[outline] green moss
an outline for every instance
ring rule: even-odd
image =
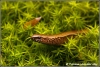
[[[99,57],[98,53],[99,49],[98,45],[99,41],[99,30],[98,32],[99,24],[99,2],[93,1],[94,2],[90,1],[56,1],[58,2],[50,1],[33,1],[23,2],[13,1],[15,2],[9,1],[2,1],[1,15],[2,23],[1,29],[2,35],[2,57],[1,62],[2,66],[65,66],[67,62],[68,63],[94,63],[98,64],[98,57]],[[27,37],[32,36],[32,35],[37,33],[40,34],[56,34],[62,32],[74,30],[78,30],[85,29],[85,28],[89,29],[89,31],[87,34],[83,35],[79,35],[75,38],[74,39],[72,38],[68,40],[70,41],[62,45],[65,45],[60,47],[56,46],[51,46],[43,44],[36,42],[34,42]],[[34,18],[38,17],[41,16],[42,18],[42,19],[34,28],[30,28],[26,30],[23,29],[23,24],[28,21],[33,19]]]

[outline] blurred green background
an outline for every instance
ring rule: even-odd
[[[1,54],[1,60],[0,62],[2,66],[66,66],[66,63],[94,63],[98,64],[100,62],[98,62],[99,42],[99,30],[98,32],[99,24],[99,2],[97,1],[2,1],[1,4],[1,28],[1,32],[2,36],[1,47],[2,49]],[[48,34],[52,35],[53,34],[57,34],[62,32],[74,30],[78,30],[85,29],[85,28],[89,29],[89,32],[85,35],[78,35],[78,38],[76,39],[70,39],[68,43],[62,44],[65,46],[56,47],[58,46],[51,46],[35,42],[29,39],[28,40],[26,39],[36,33],[41,34]],[[33,19],[40,16],[42,17],[41,21],[38,24],[31,28],[26,29],[28,30],[23,29],[23,25],[24,23]]]

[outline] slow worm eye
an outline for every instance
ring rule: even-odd
[[[41,37],[34,37],[34,41],[39,42],[41,41]]]

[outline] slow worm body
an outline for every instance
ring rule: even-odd
[[[86,33],[87,31],[85,28],[84,30],[78,31],[71,31],[58,34],[54,35],[50,35],[38,34],[34,34],[31,38],[32,40],[38,42],[51,45],[61,45],[65,43],[66,42],[68,42],[68,38],[73,37],[71,36],[76,36],[78,34],[82,33]]]
[[[38,17],[34,19],[29,21],[24,24],[24,29],[27,29],[28,26],[31,26],[32,27],[38,23],[41,19],[41,17]]]

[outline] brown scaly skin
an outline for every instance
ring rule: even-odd
[[[54,35],[47,35],[39,34],[35,34],[30,38],[34,41],[39,42],[44,44],[55,45],[61,45],[65,43],[66,42],[68,42],[68,38],[73,37],[71,36],[76,36],[78,34],[85,33],[89,30],[83,29],[85,30],[77,31],[71,31],[58,34]]]

